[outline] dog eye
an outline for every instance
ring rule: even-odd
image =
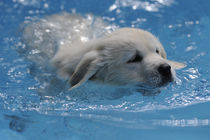
[[[143,57],[138,54],[137,54],[126,63],[137,63],[142,61]]]
[[[156,48],[156,53],[159,54],[159,50],[157,49]]]

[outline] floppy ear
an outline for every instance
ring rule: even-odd
[[[72,76],[71,77],[70,81],[71,87],[71,89],[78,87],[85,82],[95,74],[99,68],[100,67],[98,57],[98,52],[94,51],[92,51],[87,53],[86,53],[80,61],[75,70]]]
[[[168,62],[172,67],[172,68],[176,69],[180,69],[186,67],[186,64],[178,62],[167,60]]]

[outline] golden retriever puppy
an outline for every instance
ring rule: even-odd
[[[115,31],[101,38],[90,41],[83,43],[78,41],[61,46],[53,58],[52,62],[61,75],[69,79],[71,89],[78,87],[89,80],[99,83],[104,84],[123,86],[131,86],[138,88],[142,92],[159,89],[174,81],[176,76],[175,75],[175,69],[179,69],[184,67],[186,65],[178,62],[170,61],[166,59],[166,53],[163,47],[160,42],[155,36],[148,32],[140,29],[130,28],[123,28]]]

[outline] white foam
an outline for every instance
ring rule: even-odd
[[[19,51],[30,61],[34,63],[34,66],[30,68],[31,73],[39,83],[39,88],[40,87],[39,91],[46,94],[54,95],[54,92],[64,92],[61,90],[66,88],[64,81],[58,78],[51,65],[51,60],[60,46],[66,43],[71,43],[75,41],[79,41],[84,42],[97,38],[105,34],[112,32],[117,26],[111,25],[106,23],[102,18],[94,16],[90,14],[83,16],[77,14],[63,13],[52,15],[41,19],[28,19],[24,23],[23,28],[23,33],[22,37],[23,43],[22,48],[19,48]]]

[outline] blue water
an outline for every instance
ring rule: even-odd
[[[0,3],[0,108],[0,139],[5,140],[51,139],[52,140],[99,140],[117,139],[124,140],[131,139],[135,140],[140,139],[146,139],[150,140],[155,139],[188,140],[209,140],[210,136],[210,46],[210,1],[206,0],[192,0],[188,1],[178,0],[150,0],[146,1],[140,0],[78,0],[42,0],[1,0]],[[74,96],[61,94],[60,95],[46,98],[41,97],[36,91],[42,84],[36,75],[42,73],[42,69],[36,67],[33,62],[25,58],[24,54],[19,52],[17,48],[24,47],[21,27],[27,22],[33,19],[42,19],[49,15],[60,13],[64,11],[70,13],[77,13],[83,15],[90,14],[102,18],[107,24],[107,26],[115,28],[124,27],[131,27],[142,28],[151,32],[157,36],[165,47],[169,59],[183,62],[188,65],[184,69],[177,71],[178,82],[169,86],[163,90],[161,94],[154,97],[145,97],[138,93],[129,94],[129,95],[120,92],[117,96],[108,94],[109,90],[107,90],[107,96],[103,97],[100,93],[88,94],[84,92]],[[58,88],[59,91],[63,90]]]

